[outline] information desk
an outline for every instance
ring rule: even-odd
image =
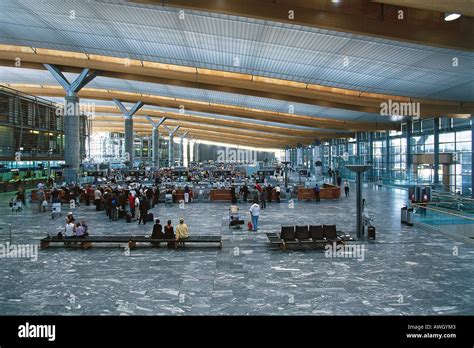
[[[332,185],[324,183],[322,187],[320,187],[320,199],[339,199],[341,194],[341,190],[339,186]],[[316,196],[315,192],[313,188],[306,188],[301,185],[298,189],[298,194],[297,196],[299,201],[308,200],[315,200]]]

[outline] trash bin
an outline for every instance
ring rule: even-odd
[[[368,229],[368,239],[374,239],[375,241],[376,235],[376,230],[374,226],[369,226]]]
[[[401,222],[402,224],[406,224],[407,222],[407,206],[403,206],[401,209]]]
[[[407,220],[406,224],[409,226],[413,226],[414,216],[414,211],[412,207],[411,208],[407,208]]]

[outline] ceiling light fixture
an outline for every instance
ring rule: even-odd
[[[461,17],[461,14],[453,13],[445,13],[445,15],[444,20],[447,21],[452,21],[457,19]]]

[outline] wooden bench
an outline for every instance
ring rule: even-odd
[[[306,244],[317,247],[320,246],[324,246],[327,244],[335,243],[339,244],[354,240],[351,236],[340,231],[337,231],[335,225],[312,225],[308,226],[302,225],[304,226],[282,226],[280,234],[276,233],[265,233],[268,239],[270,244],[279,246],[282,250],[286,250],[288,245],[299,245]]]
[[[153,239],[147,236],[123,235],[125,236],[90,236],[83,238],[78,237],[66,238],[48,237],[40,240],[40,247],[45,248],[49,247],[51,243],[63,243],[65,247],[79,247],[85,249],[91,248],[93,243],[124,243],[128,244],[129,249],[135,249],[138,243],[162,243],[175,242],[175,249],[180,245],[184,245],[188,243],[216,243],[222,249],[222,237],[215,235],[205,235],[191,236],[185,239],[175,240],[177,239]]]

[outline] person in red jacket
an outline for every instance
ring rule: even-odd
[[[130,193],[129,192],[128,199],[130,209],[130,213],[133,218],[135,215],[135,197]]]

